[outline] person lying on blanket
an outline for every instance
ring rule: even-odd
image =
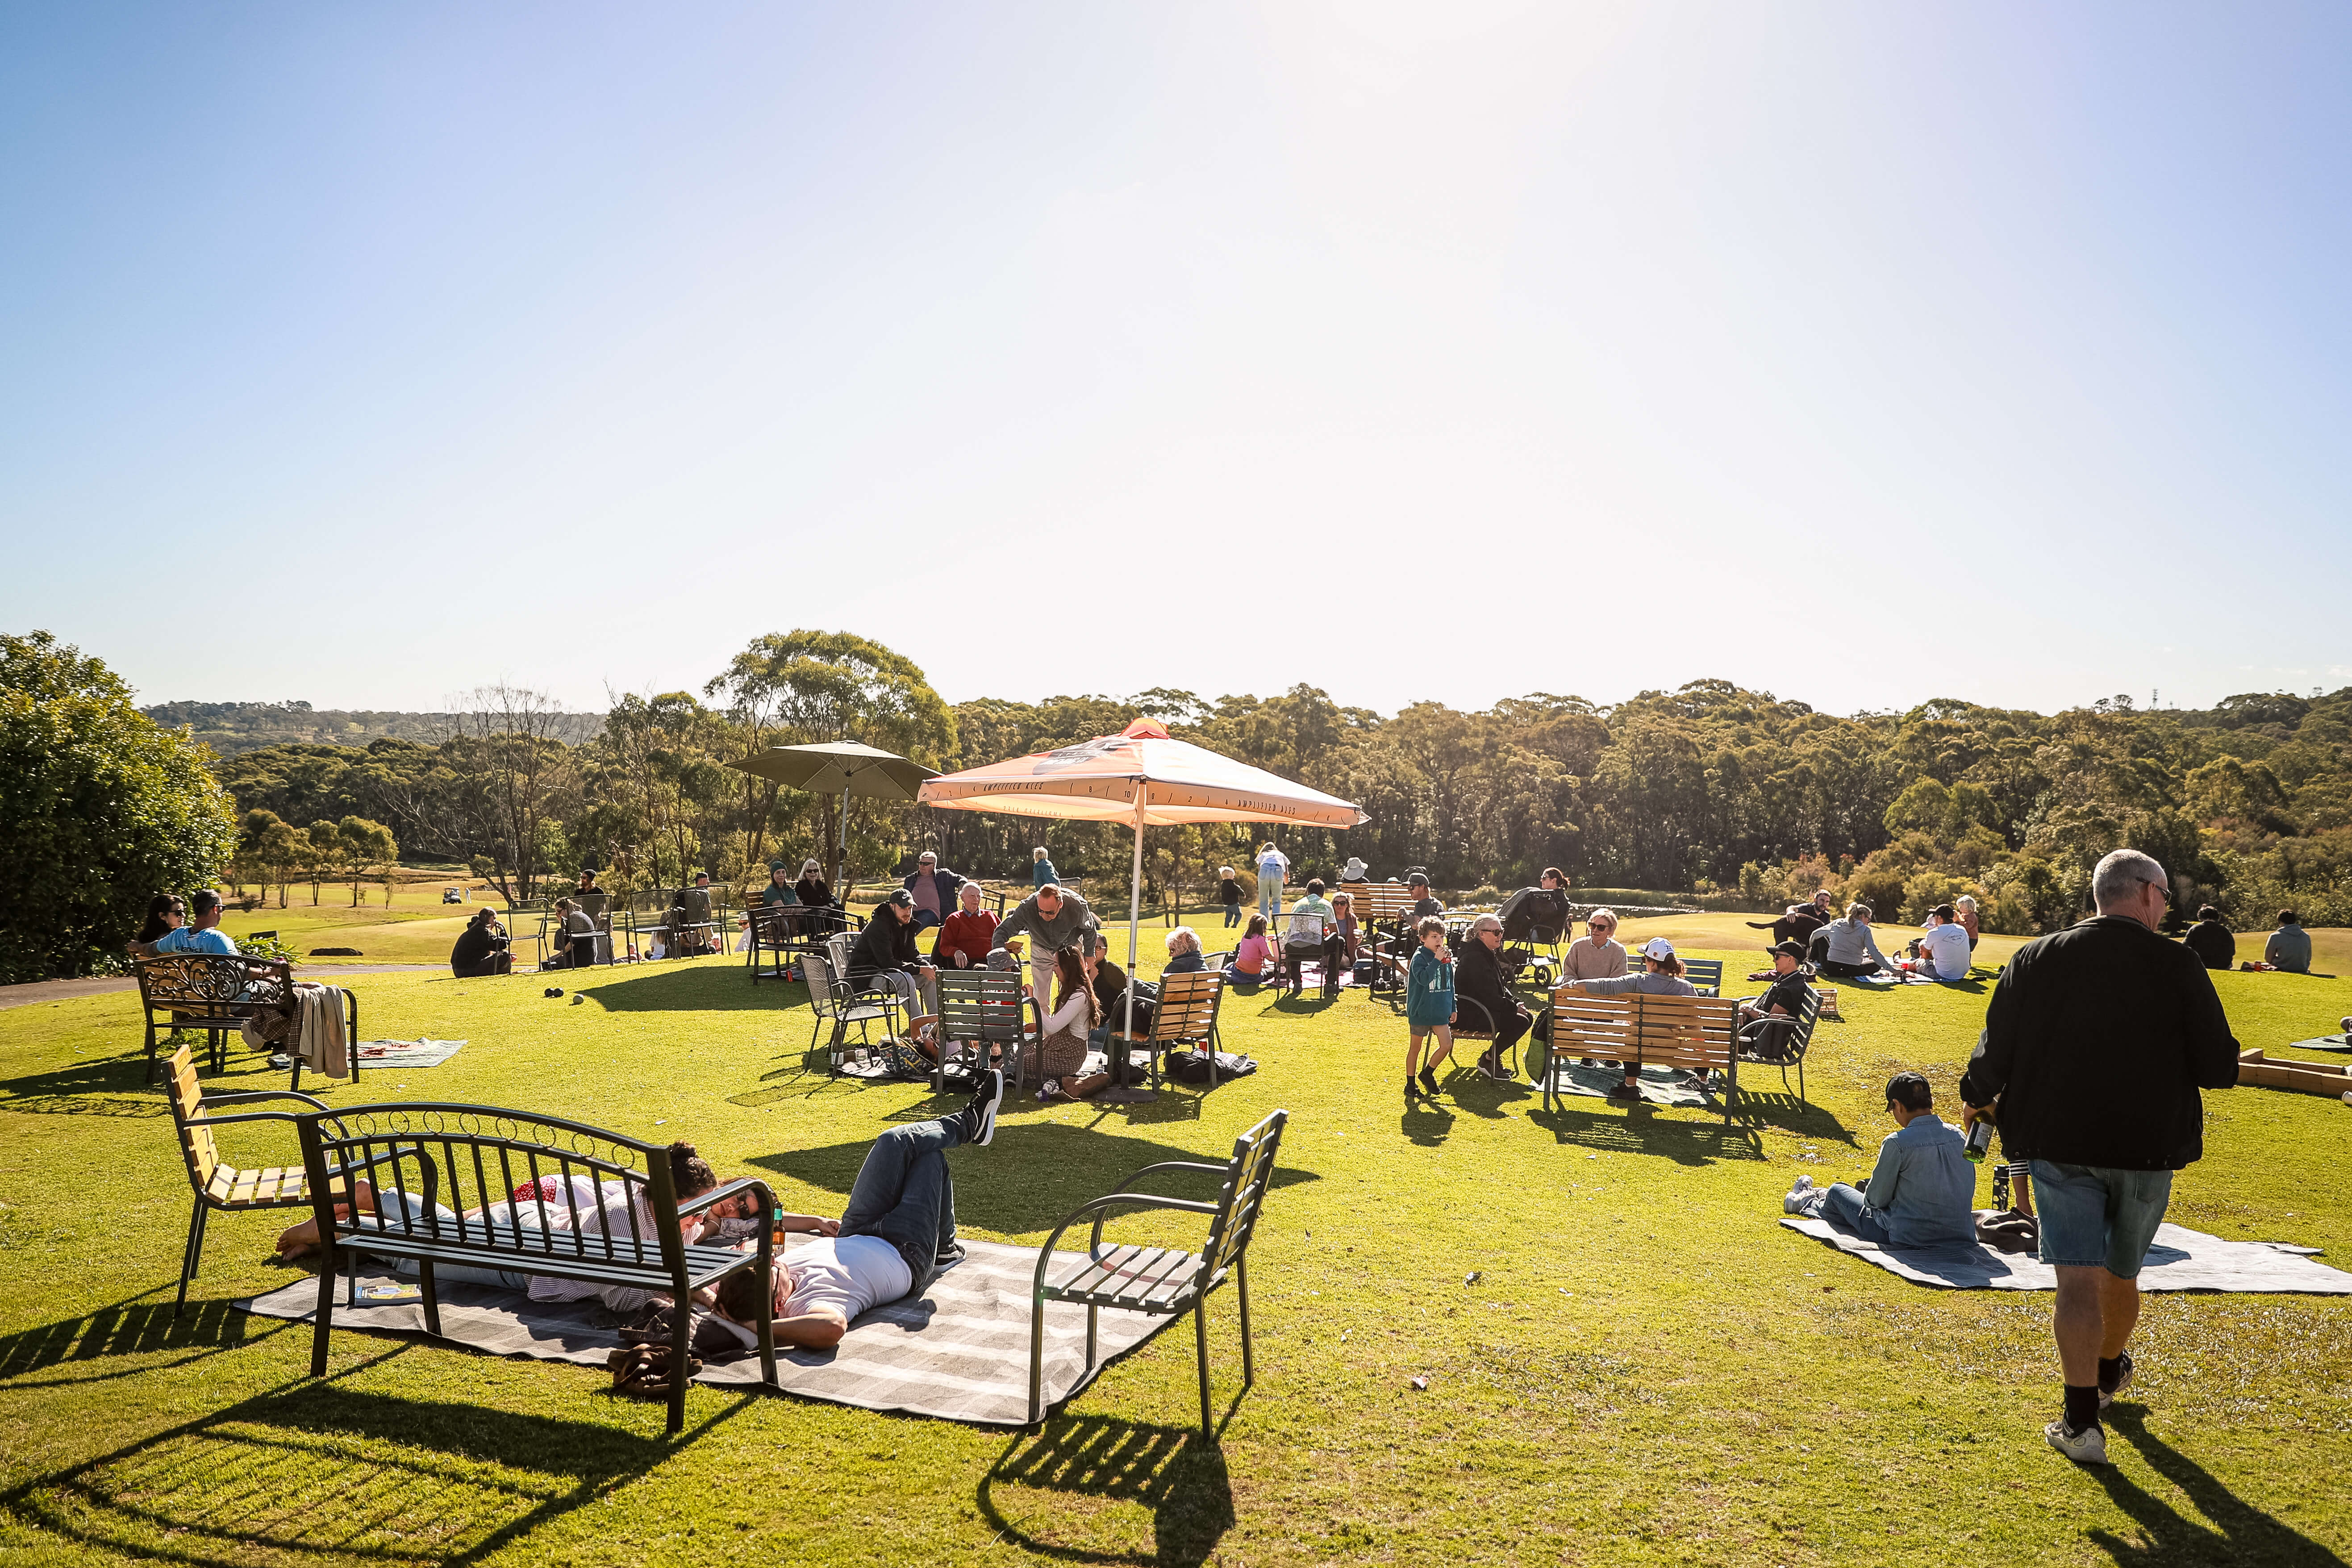
[[[1786,1213],[1832,1218],[1863,1239],[1883,1246],[1924,1247],[1974,1241],[1974,1170],[1965,1157],[1963,1135],[1932,1113],[1932,1087],[1922,1074],[1905,1071],[1888,1081],[1885,1101],[1899,1130],[1885,1139],[1866,1191],[1840,1182],[1824,1190],[1814,1186],[1810,1176],[1801,1176],[1783,1204]]]
[[[551,1173],[520,1184],[506,1200],[467,1210],[465,1218],[530,1229],[653,1239],[656,1232],[642,1183],[596,1182],[576,1173],[567,1177]],[[443,1262],[436,1265],[436,1283],[469,1282],[523,1291],[535,1300],[565,1300],[595,1297],[615,1311],[630,1312],[669,1305],[668,1296],[624,1286],[604,1286],[514,1270]],[[382,1215],[386,1226],[424,1227],[429,1214],[446,1225],[457,1223],[457,1212],[402,1190],[380,1190],[362,1178],[352,1184],[360,1213]],[[689,1142],[675,1142],[666,1151],[678,1203],[688,1203],[719,1184],[714,1171]],[[740,1194],[683,1221],[684,1239],[694,1242],[707,1227],[750,1216],[757,1199]],[[317,1250],[318,1225],[314,1217],[285,1229],[278,1239],[278,1260],[289,1261]],[[394,1261],[394,1273],[413,1279],[420,1272],[414,1258]],[[337,1218],[349,1218],[349,1208],[337,1205]]]
[[[963,1144],[984,1146],[992,1142],[1005,1084],[1003,1073],[990,1068],[964,1110],[946,1118],[891,1128],[876,1140],[860,1168],[842,1219],[814,1224],[821,1238],[776,1259],[772,1288],[748,1269],[730,1275],[718,1287],[713,1318],[749,1347],[756,1347],[761,1290],[771,1289],[772,1331],[777,1342],[823,1350],[836,1345],[856,1317],[870,1308],[920,1292],[946,1268],[963,1257],[956,1237],[952,1187],[944,1151]]]

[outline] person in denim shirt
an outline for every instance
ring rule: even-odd
[[[1884,1140],[1866,1190],[1841,1182],[1825,1190],[1817,1205],[1801,1202],[1811,1194],[1791,1194],[1800,1210],[1831,1217],[1864,1239],[1884,1246],[1914,1247],[1974,1241],[1975,1171],[1966,1158],[1963,1135],[1933,1113],[1932,1088],[1922,1074],[1906,1071],[1887,1082],[1885,1103],[1899,1130]]]

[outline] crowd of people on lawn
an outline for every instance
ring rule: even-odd
[[[2049,1445],[2081,1463],[2105,1462],[2104,1408],[2132,1384],[2139,1277],[2178,1171],[2202,1155],[2200,1091],[2236,1083],[2238,1049],[2208,973],[2235,964],[2235,936],[2210,904],[2179,943],[2162,935],[2171,887],[2158,861],[2128,848],[2101,859],[2092,878],[2096,916],[2019,947],[1995,977],[1982,1035],[1958,1084],[1959,1119],[1945,1121],[1925,1074],[1905,1069],[1884,1085],[1890,1132],[1862,1184],[1798,1178],[1782,1207],[1882,1248],[1967,1246],[1986,1234],[1976,1205],[1975,1161],[1999,1138],[1998,1191],[2015,1184],[2010,1214],[2054,1273],[2063,1407],[2044,1430]],[[1165,976],[1216,971],[1236,986],[1265,983],[1286,963],[1318,964],[1328,987],[1391,942],[1406,1012],[1405,1104],[1434,1100],[1458,1029],[1487,1041],[1475,1074],[1501,1079],[1509,1052],[1543,1020],[1520,1001],[1506,944],[1535,931],[1561,942],[1575,928],[1564,874],[1548,868],[1533,887],[1453,925],[1423,873],[1407,878],[1397,934],[1384,938],[1358,917],[1351,894],[1311,876],[1287,909],[1282,898],[1292,863],[1269,843],[1255,864],[1258,907],[1244,920],[1244,884],[1228,866],[1217,880],[1227,929],[1244,928],[1231,954],[1212,956],[1189,925],[1167,933]],[[1158,992],[1109,959],[1095,912],[1037,848],[1031,891],[1000,918],[987,910],[980,884],[943,868],[930,852],[882,900],[849,948],[848,978],[898,994],[908,1011],[935,1012],[940,969],[1024,972],[1037,1011],[1041,1100],[1086,1099],[1112,1081],[1097,1059],[1127,1026],[1146,1037]],[[688,1223],[689,1239],[748,1246],[762,1226],[813,1234],[765,1282],[739,1272],[700,1302],[712,1348],[749,1349],[764,1309],[784,1344],[829,1347],[864,1309],[919,1291],[960,1257],[946,1150],[989,1143],[1008,1084],[988,1066],[971,1101],[954,1115],[887,1131],[870,1148],[841,1219],[754,1213],[749,1197],[703,1209]],[[1936,906],[1900,956],[1880,951],[1870,906],[1822,894],[1773,920],[1766,989],[1737,1005],[1740,1027],[1800,1015],[1812,978],[1967,980],[1980,934],[1972,899]],[[1614,911],[1598,908],[1557,952],[1559,984],[1579,994],[1696,995],[1672,942],[1656,936],[1628,951]],[[556,1192],[519,1187],[492,1217],[644,1237],[654,1222],[620,1183]],[[134,959],[236,953],[215,890],[158,895],[129,952]],[[674,1303],[658,1293],[450,1265],[438,1277],[517,1290],[536,1300],[595,1297],[648,1330]],[[603,896],[589,872],[556,909],[562,961],[593,962]],[[495,910],[469,917],[450,961],[458,976],[507,973],[511,946]],[[793,883],[779,860],[757,907],[844,913],[813,858]],[[2308,973],[2312,942],[2293,910],[2282,910],[2257,967]],[[417,1196],[354,1181],[350,1201],[379,1215],[457,1217]],[[715,1190],[718,1175],[684,1142],[670,1146],[671,1176],[681,1204]],[[709,914],[707,873],[681,895],[673,925]],[[318,1245],[308,1221],[279,1237],[279,1255],[291,1258]],[[1612,1097],[1639,1098],[1635,1064],[1584,1064],[1625,1069]]]

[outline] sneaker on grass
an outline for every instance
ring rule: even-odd
[[[989,1068],[979,1074],[975,1094],[961,1113],[966,1122],[966,1143],[984,1146],[992,1142],[996,1127],[998,1110],[1005,1092],[1004,1076],[1000,1069]]]
[[[2051,1447],[2071,1460],[2082,1465],[2105,1465],[2109,1463],[2104,1428],[2095,1423],[2081,1428],[2073,1427],[2061,1418],[2049,1422],[2044,1429],[2045,1438]]]

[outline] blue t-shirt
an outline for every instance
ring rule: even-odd
[[[222,955],[237,955],[239,949],[216,927],[198,931],[190,926],[183,926],[166,933],[154,944],[157,954],[184,952]]]

